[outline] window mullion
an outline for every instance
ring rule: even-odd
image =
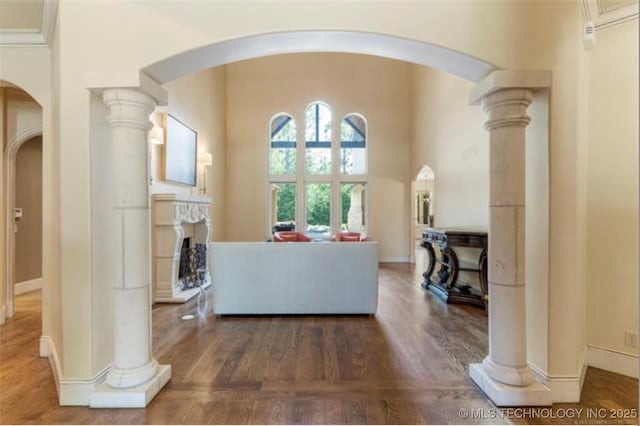
[[[306,141],[306,130],[296,133],[297,146],[296,151],[296,202],[296,231],[301,232],[305,232],[306,228],[306,208],[305,185],[305,163]],[[306,117],[303,109],[302,118],[302,129],[306,129]]]
[[[332,172],[331,176],[332,180],[331,191],[332,209],[332,234],[338,233],[341,229],[342,216],[341,211],[342,207],[340,193],[340,179],[341,165],[340,159],[341,155],[340,150],[340,118],[341,114],[337,110],[332,117],[332,130],[331,134],[332,148]]]

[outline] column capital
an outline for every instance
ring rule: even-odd
[[[490,94],[482,99],[482,107],[489,117],[485,124],[485,129],[491,130],[503,127],[525,127],[530,123],[531,119],[527,114],[527,109],[533,99],[533,91],[530,89],[503,89]]]
[[[113,88],[107,89],[103,92],[103,102],[110,108],[110,112],[107,121],[111,127],[124,127],[137,128],[143,130],[148,131],[152,128],[152,124],[149,118],[155,108],[156,104],[155,100],[150,96],[139,90],[127,88]]]
[[[469,95],[469,103],[473,105],[479,104],[486,97],[496,92],[509,89],[529,89],[534,91],[547,89],[551,87],[552,79],[552,75],[550,71],[524,71],[498,70],[493,72],[479,82],[471,91]]]

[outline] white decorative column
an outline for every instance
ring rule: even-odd
[[[115,361],[104,383],[94,390],[90,402],[91,407],[144,407],[170,378],[171,368],[167,365],[159,366],[151,354],[151,266],[148,149],[147,135],[152,126],[149,117],[155,106],[154,99],[140,91],[132,89],[108,89],[103,92],[103,100],[110,110],[107,120],[111,128],[113,181],[114,295],[114,345]]]
[[[470,376],[497,406],[530,406],[551,404],[551,392],[547,387],[535,381],[533,372],[527,362],[526,338],[525,295],[525,155],[526,127],[531,120],[526,111],[533,98],[533,91],[528,88],[500,88],[482,97],[482,105],[489,117],[484,127],[490,132],[490,177],[489,246],[488,252],[489,266],[489,354],[481,364],[471,364]]]

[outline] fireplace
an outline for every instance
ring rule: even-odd
[[[183,239],[180,255],[178,279],[180,289],[184,291],[190,289],[201,286],[205,284],[207,263],[207,248],[206,244],[193,244],[191,236]]]
[[[209,214],[210,198],[200,196],[169,194],[155,194],[153,198],[153,247],[154,265],[153,269],[154,301],[161,303],[183,303],[198,294],[199,287],[208,288],[211,284],[208,257],[208,246],[211,236],[211,224]]]

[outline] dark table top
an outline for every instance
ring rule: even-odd
[[[478,227],[443,227],[439,228],[428,228],[423,231],[423,234],[428,233],[434,234],[455,235],[466,235],[487,236],[488,232],[486,228]]]

